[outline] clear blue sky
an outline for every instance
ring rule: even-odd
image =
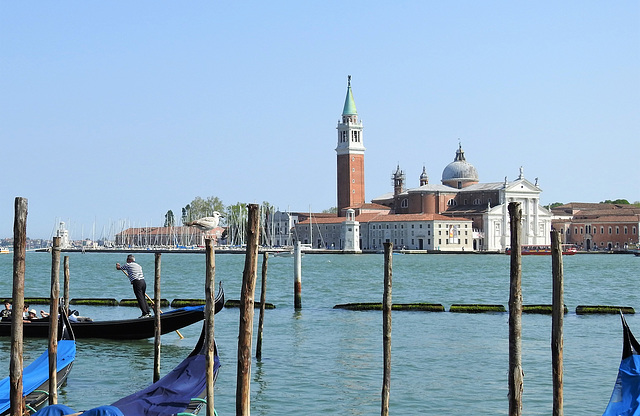
[[[516,179],[521,165],[528,180],[538,178],[543,202],[597,202],[607,199],[640,200],[638,177],[640,118],[640,1],[538,1],[413,1],[389,2],[351,1],[290,2],[132,1],[0,2],[0,134],[2,138],[0,196],[0,238],[13,236],[14,197],[28,198],[28,237],[49,238],[58,219],[67,222],[74,239],[90,237],[95,223],[96,237],[121,220],[133,226],[160,225],[169,208],[176,214],[195,197],[218,196],[224,204],[269,202],[282,210],[319,211],[336,206],[336,126],[344,103],[347,75],[352,75],[352,87],[358,112],[364,123],[366,200],[393,190],[390,177],[398,164],[406,172],[408,188],[416,187],[424,164],[432,183],[439,183],[443,168],[452,161],[460,138],[467,160],[476,166],[482,183]]]

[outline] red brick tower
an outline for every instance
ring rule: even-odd
[[[362,121],[358,119],[356,108],[350,85],[351,77],[349,74],[348,79],[348,88],[342,115],[337,127],[338,133],[338,143],[336,148],[337,158],[337,207],[339,216],[346,216],[345,209],[365,203],[364,151],[362,132],[363,128]]]

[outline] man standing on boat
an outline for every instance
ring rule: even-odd
[[[150,317],[150,309],[145,298],[146,288],[146,283],[144,279],[142,268],[140,265],[135,262],[135,257],[131,254],[127,256],[127,264],[123,265],[116,263],[116,269],[125,271],[133,287],[133,290],[142,313],[141,318]]]

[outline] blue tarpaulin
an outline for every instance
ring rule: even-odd
[[[31,393],[48,380],[49,376],[49,366],[48,351],[46,351],[23,370],[23,391],[24,395]],[[76,344],[74,340],[62,340],[58,342],[57,361],[57,372],[63,369],[74,361],[76,352]],[[10,408],[10,377],[7,377],[0,382],[0,414]]]
[[[625,319],[622,317],[624,336],[623,354],[616,381],[609,403],[602,416],[640,416],[640,346],[629,329]]]

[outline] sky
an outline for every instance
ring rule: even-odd
[[[51,238],[58,221],[65,221],[73,239],[104,237],[127,226],[162,226],[168,209],[176,215],[196,197],[217,197],[226,205],[267,202],[282,210],[319,212],[336,206],[336,127],[344,105],[348,75],[352,76],[352,92],[364,128],[366,201],[392,191],[391,175],[398,165],[405,172],[407,188],[417,187],[424,165],[431,183],[440,183],[442,171],[454,158],[459,142],[483,183],[516,179],[522,166],[525,177],[542,188],[541,203],[598,202],[608,199],[640,200],[637,178],[640,143],[640,1],[547,1],[525,2],[458,0],[449,2],[424,0],[385,2],[331,0],[314,2],[113,1],[105,2],[70,1],[48,2],[0,1],[0,168],[0,238],[13,236],[15,197],[28,198],[27,237]]]

